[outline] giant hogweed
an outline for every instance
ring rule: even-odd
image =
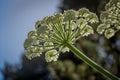
[[[45,58],[47,62],[56,61],[57,61],[58,58],[60,53],[63,53],[70,50],[77,56],[89,65],[98,71],[105,76],[112,80],[119,80],[119,78],[118,78],[106,70],[101,67],[85,55],[75,47],[74,46],[74,42],[78,39],[82,37],[87,36],[94,33],[94,31],[92,27],[93,24],[98,22],[99,21],[97,15],[93,13],[88,10],[89,9],[83,8],[77,11],[73,10],[64,11],[66,12],[62,13],[64,14],[58,13],[52,16],[45,17],[43,20],[36,22],[35,26],[35,30],[33,30],[28,33],[28,37],[25,41],[24,46],[25,49],[27,54],[25,55],[30,59],[31,59],[35,57],[39,56],[43,53],[45,53]],[[108,34],[106,35],[107,32],[108,33],[112,34],[108,31],[105,32],[105,35],[108,39],[109,38],[112,36],[109,37]],[[101,28],[99,27],[104,24],[102,24],[98,27],[97,31],[100,33]],[[106,28],[104,28],[106,30],[108,29]],[[103,30],[101,31],[104,32]]]
[[[28,33],[28,37],[25,42],[24,44],[24,48],[25,48],[27,52],[26,56],[30,59],[41,55],[44,51],[45,53],[45,58],[47,62],[56,61],[60,53],[63,52],[69,51],[68,44],[74,44],[75,41],[81,37],[86,36],[87,36],[94,33],[93,29],[91,25],[94,23],[98,22],[98,18],[97,17],[94,13],[88,11],[90,10],[83,8],[78,11],[70,10],[64,12],[64,14],[58,13],[53,16],[49,16],[44,18],[43,20],[36,22],[35,26],[35,30],[33,30]]]

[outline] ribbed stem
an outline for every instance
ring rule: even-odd
[[[106,70],[97,64],[92,60],[85,55],[71,44],[67,43],[66,42],[66,46],[77,56],[90,66],[98,71],[103,75],[112,80],[120,80],[120,79]]]

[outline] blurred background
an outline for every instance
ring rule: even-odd
[[[82,61],[75,56],[72,52],[68,52],[64,54],[61,54],[59,60],[56,62],[50,63],[46,63],[44,59],[44,54],[40,57],[29,60],[24,56],[25,52],[23,46],[24,41],[27,37],[27,33],[31,30],[34,29],[35,21],[40,20],[46,16],[52,15],[55,13],[59,12],[63,13],[65,9],[66,10],[71,9],[77,10],[83,7],[87,8],[91,11],[95,13],[99,16],[102,10],[103,12],[105,4],[110,0],[0,0],[0,80],[102,80],[107,80],[106,78],[94,70]],[[97,33],[88,37],[86,37],[82,38],[77,41],[76,42],[76,47],[81,50],[89,57],[97,63],[99,64],[120,78],[120,33],[119,31],[115,36],[108,40],[103,36],[99,36]],[[96,24],[94,28],[95,30],[97,25]]]

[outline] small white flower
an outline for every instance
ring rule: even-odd
[[[105,37],[109,39],[110,38],[115,34],[115,31],[113,29],[109,29],[105,31]]]
[[[72,31],[73,29],[74,31],[77,27],[75,22],[71,22]]]
[[[35,24],[35,28],[38,29],[40,27],[41,23],[41,21],[37,21]]]
[[[61,51],[62,53],[69,52],[69,48],[67,47],[63,48],[62,49]]]
[[[116,24],[115,27],[117,30],[120,30],[120,24]]]
[[[38,48],[40,47],[36,47],[30,46],[32,47],[28,47],[26,51],[27,52],[26,55],[27,58],[30,59],[40,56],[42,54],[43,48],[42,47]]]
[[[38,35],[43,34],[47,31],[47,26],[45,25],[40,26],[37,30],[37,33]]]
[[[76,22],[76,23],[80,29],[84,29],[82,28],[86,27],[84,26],[88,24],[86,20],[82,18],[80,19]]]
[[[117,2],[117,7],[120,8],[120,2]]]
[[[29,59],[31,60],[33,58],[38,57],[43,53],[29,53],[27,52],[25,56]]]
[[[94,32],[92,27],[88,25],[86,25],[84,29],[80,32],[82,36],[83,35],[84,36],[88,36],[89,34],[93,34]]]
[[[28,34],[28,38],[30,38],[34,39],[37,35],[38,34],[34,31],[30,31]]]
[[[51,42],[45,42],[44,45],[46,47],[44,47],[46,50],[54,48],[54,44]]]
[[[40,41],[36,39],[33,39],[33,40],[32,44],[35,45],[39,45]]]
[[[106,25],[104,24],[100,24],[97,29],[97,31],[100,35],[101,34],[105,31]]]
[[[49,62],[53,61],[57,61],[58,57],[58,54],[56,50],[51,50],[47,52],[46,51],[45,58],[47,62]]]
[[[88,9],[84,8],[81,8],[78,13],[79,16],[82,17],[87,17],[89,14],[90,13]]]
[[[41,35],[37,38],[39,38],[44,41],[46,41],[48,39],[48,35],[46,34],[39,34]]]
[[[25,50],[26,49],[31,46],[31,45],[33,41],[33,39],[29,38],[25,40],[24,45]]]
[[[76,11],[74,10],[67,10],[69,11],[65,11],[64,14],[64,21],[68,21],[75,20],[76,16],[77,18]]]
[[[86,18],[87,21],[91,23],[95,23],[99,21],[97,15],[93,13],[90,13]]]
[[[72,21],[71,22],[69,27],[69,22],[66,22],[65,27],[66,25],[66,30],[69,30],[71,28],[73,30],[75,30],[77,27],[76,23]]]

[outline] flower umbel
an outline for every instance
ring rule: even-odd
[[[70,48],[66,47],[66,43],[74,44],[75,41],[81,37],[87,36],[94,33],[93,29],[91,25],[94,23],[98,22],[98,18],[97,18],[96,14],[95,14],[91,12],[87,9],[85,8],[83,8],[77,11],[73,10],[71,10],[65,11],[63,14],[59,13],[55,14],[54,16],[50,16],[46,17],[42,20],[41,21],[37,21],[35,25],[35,30],[30,31],[28,34],[28,40],[27,38],[24,44],[25,49],[27,53],[26,56],[31,59],[32,58],[39,56],[41,55],[39,54],[45,53],[45,58],[47,62],[55,61],[57,60],[59,55],[61,52],[63,53],[70,50],[68,49]]]
[[[112,37],[112,35],[113,37],[115,33],[120,30],[120,0],[110,0],[108,4],[106,4],[105,9],[106,10],[102,12],[100,16],[100,21],[101,19],[102,24],[99,25],[97,29],[98,33],[100,34],[104,34],[107,39],[108,37],[108,39]]]

